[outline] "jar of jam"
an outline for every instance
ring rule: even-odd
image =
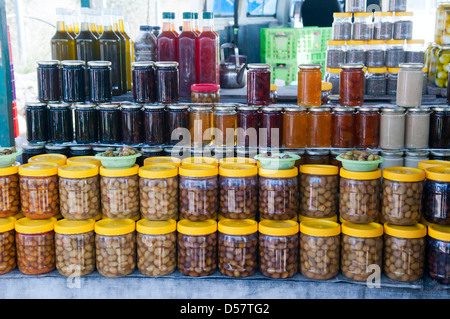
[[[306,121],[307,115],[306,108],[297,106],[284,106],[283,121],[283,141],[282,146],[285,148],[306,148]]]
[[[79,60],[66,60],[61,62],[62,68],[62,91],[63,101],[68,103],[85,102],[86,98],[86,76],[85,61]]]
[[[446,225],[450,225],[450,213],[449,209],[450,203],[450,168],[445,166],[437,166],[433,167],[430,167],[425,170],[426,177],[424,185],[424,196],[423,200],[424,208],[424,218],[429,222],[433,224]]]
[[[160,145],[165,143],[166,129],[165,112],[166,106],[159,104],[145,104],[143,107],[143,123],[144,121],[143,130],[143,143],[147,145]]]
[[[400,149],[404,148],[405,142],[405,126],[406,122],[405,117],[405,111],[403,108],[395,107],[384,107],[382,111],[380,119],[380,147],[383,149],[393,150]]]
[[[340,81],[340,106],[362,106],[364,102],[365,75],[363,70],[364,66],[363,64],[345,64],[341,66]]]
[[[446,285],[450,284],[450,226],[434,225],[430,225],[428,228],[428,233],[426,255],[427,264],[426,268],[430,277],[440,283]]]
[[[307,140],[307,147],[314,148],[331,147],[331,137],[332,117],[330,109],[331,108],[321,107],[319,108],[310,108],[307,117],[307,132],[306,136]]]
[[[261,107],[260,122],[259,146],[263,148],[280,148],[282,144],[283,128],[283,120],[282,107],[269,106],[267,107]]]
[[[141,61],[137,62],[133,62],[132,65],[133,96],[134,103],[148,104],[156,102],[156,87],[157,83],[156,80],[156,76],[155,63],[150,61]]]
[[[49,122],[52,125],[49,125],[50,133],[50,138],[51,142],[56,143],[64,143],[73,141],[73,127],[72,110],[70,104],[66,103],[48,103],[49,113]]]
[[[38,67],[37,66],[38,89],[38,97],[39,101],[44,103],[51,102],[59,102],[61,98],[61,78],[60,61],[56,60],[51,60],[47,61],[37,61]]]
[[[75,120],[75,140],[77,143],[84,144],[96,143],[98,140],[98,113],[97,108],[95,104],[87,103],[78,103],[73,106],[74,110]]]
[[[199,105],[191,105],[189,109],[189,127],[191,142],[191,146],[196,147],[201,147],[210,144],[212,139],[212,132],[211,130],[213,126],[212,121],[212,104],[201,104]]]
[[[237,146],[246,148],[251,147],[258,147],[259,125],[259,107],[255,106],[237,106],[237,127],[236,136]]]
[[[317,64],[299,64],[298,81],[298,105],[308,107],[317,106],[321,106],[322,102],[321,95],[322,78],[321,65]]]
[[[336,148],[353,148],[355,144],[354,139],[355,139],[354,124],[355,119],[354,112],[354,108],[346,107],[337,107],[333,108],[332,117],[331,143],[331,147]]]
[[[109,61],[90,61],[87,63],[89,74],[89,99],[91,103],[107,103],[111,102],[112,98],[112,71],[111,67],[112,63]]]
[[[306,151],[304,163],[305,164],[313,164],[328,165],[331,163],[330,160],[330,151],[328,150],[316,149],[314,150],[310,149]]]
[[[156,62],[155,65],[156,69],[157,97],[157,102],[164,104],[170,104],[177,103],[179,99],[179,79],[178,62],[170,61],[172,62]]]
[[[165,139],[168,145],[174,145],[180,143],[180,135],[182,142],[184,139],[188,139],[182,143],[190,145],[190,136],[185,136],[189,129],[190,113],[189,115],[188,105],[175,104],[167,106],[166,121],[166,133],[167,135]],[[183,129],[187,131],[183,133]]]
[[[200,84],[195,84],[191,85],[191,103],[208,103],[213,104],[220,103],[220,84],[205,83]]]
[[[27,141],[30,143],[34,143],[47,142],[49,139],[49,132],[48,113],[47,104],[39,102],[27,102],[25,108],[27,128]]]
[[[355,147],[364,149],[368,148],[372,148],[376,149],[379,145],[380,133],[380,115],[379,108],[373,107],[359,107],[356,112],[355,117]]]
[[[143,116],[142,105],[138,104],[130,103],[121,104],[121,119],[122,139],[122,143],[129,145],[133,145],[142,143],[143,139]]]
[[[235,105],[222,105],[224,104],[214,106],[212,114],[213,119],[214,135],[215,135],[214,142],[214,146],[220,146],[235,147],[235,137],[236,123],[237,113]]]
[[[98,104],[98,113],[99,121],[98,119],[99,135],[99,142],[103,144],[111,144],[122,143],[121,115],[121,113],[119,105],[111,104]]]
[[[265,106],[270,105],[270,91],[271,75],[270,64],[251,63],[247,65],[248,70],[247,75],[247,104],[252,105]]]
[[[450,107],[431,107],[430,123],[429,147],[433,149],[446,149],[450,148]]]

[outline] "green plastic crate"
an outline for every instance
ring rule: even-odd
[[[298,65],[296,59],[286,60],[273,60],[269,59],[265,62],[271,65],[271,83],[273,84],[276,78],[277,79],[285,81],[288,86],[292,81],[297,81]]]

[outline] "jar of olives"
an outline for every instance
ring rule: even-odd
[[[426,178],[424,185],[423,202],[424,208],[423,210],[425,219],[430,223],[442,225],[450,225],[450,212],[449,208],[450,202],[450,167],[442,166],[433,166],[435,167],[430,167],[425,170]]]
[[[428,226],[427,255],[427,263],[426,269],[431,278],[439,282],[439,283],[448,285],[450,282],[450,227],[448,226],[436,225],[432,224]]]
[[[16,268],[16,251],[15,230],[15,226],[16,218],[12,216],[0,218],[0,275],[8,273]]]
[[[18,170],[19,170],[20,163],[17,162],[10,166],[11,167],[0,168],[0,198],[3,198],[0,202],[0,218],[2,218],[16,215],[20,210],[20,191]]]

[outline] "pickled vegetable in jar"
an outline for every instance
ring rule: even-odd
[[[345,64],[341,66],[342,69],[340,75],[340,105],[353,107],[358,106],[362,106],[364,102],[365,76],[363,69],[364,65],[360,64]]]
[[[20,190],[18,170],[19,170],[20,163],[17,162],[12,165],[8,167],[0,168],[0,198],[2,198],[2,201],[0,201],[0,218],[8,217],[13,216],[20,212],[21,207],[20,202]]]
[[[373,28],[374,28],[372,20],[373,18],[373,12],[365,12],[365,10],[360,11],[353,14],[354,19],[352,27],[352,40],[361,40],[365,41],[367,40],[371,40],[373,35]]]
[[[179,99],[179,81],[178,62],[156,62],[155,65],[156,69],[157,97],[157,102],[164,104],[170,104],[177,103]]]
[[[422,103],[423,74],[423,64],[419,63],[401,63],[399,67],[397,87],[396,102],[397,106],[406,107],[420,107]]]
[[[409,149],[427,149],[428,147],[430,127],[430,113],[428,109],[420,108],[409,108],[406,112],[405,144],[405,147]]]
[[[5,274],[15,269],[17,265],[16,258],[17,253],[15,235],[15,223],[18,218],[12,216],[10,217],[0,218],[0,267],[0,275]]]
[[[407,12],[401,11],[403,12],[394,12],[393,21],[393,27],[394,25],[393,34],[393,39],[396,40],[408,40],[412,39],[413,31],[413,22],[412,20],[413,12]]]
[[[61,99],[61,78],[60,61],[56,60],[50,60],[48,61],[37,61],[38,66],[37,69],[38,98],[40,102],[59,102]]]
[[[430,167],[425,170],[426,178],[424,186],[424,192],[423,203],[424,207],[423,211],[425,220],[431,223],[441,225],[450,225],[450,213],[449,209],[450,189],[450,168],[447,166],[436,166],[434,167]]]
[[[304,107],[293,106],[293,107],[288,106],[284,107],[283,120],[283,139],[282,146],[285,148],[305,148],[307,144],[306,143],[307,120],[306,122],[307,115],[306,108]]]
[[[185,130],[189,130],[190,114],[187,105],[167,105],[166,122],[166,135],[165,141],[170,145],[177,145],[180,141],[180,135],[182,140],[186,138],[183,132]]]
[[[340,68],[340,65],[345,63],[346,58],[345,45],[345,41],[328,40],[327,44],[326,59],[326,68]]]
[[[298,105],[306,107],[321,106],[321,92],[322,78],[321,65],[317,64],[299,64],[298,81]]]
[[[191,142],[191,146],[196,147],[200,147],[211,144],[213,134],[212,130],[213,126],[212,119],[213,118],[212,111],[213,110],[212,105],[208,104],[202,104],[200,105],[191,105],[189,108],[189,127]]]
[[[247,65],[248,70],[247,73],[247,105],[252,105],[265,106],[270,105],[270,94],[271,72],[271,68],[270,64],[265,64],[251,63]]]
[[[123,142],[122,141],[121,114],[120,107],[114,104],[98,104],[98,114],[99,122],[98,120],[99,134],[99,142],[103,144],[114,144]]]
[[[50,141],[57,144],[69,142],[73,142],[73,127],[72,110],[70,104],[64,103],[48,103],[49,123],[49,129]]]
[[[34,143],[47,142],[49,139],[49,118],[47,104],[39,102],[27,102],[25,106],[27,133],[26,138],[29,143]]]
[[[382,149],[395,150],[404,148],[405,138],[405,132],[406,120],[405,111],[403,108],[395,107],[384,107],[382,111],[380,119],[380,146]]]
[[[374,12],[374,26],[373,39],[376,40],[391,40],[393,35],[393,23],[392,19],[393,15],[393,12],[385,12],[378,11]]]
[[[352,28],[352,14],[349,12],[334,12],[333,14],[332,33],[332,39],[337,41],[342,40],[346,41],[347,40],[351,40]]]
[[[259,119],[259,123],[260,127],[259,132],[259,147],[266,148],[278,148],[282,146],[283,130],[283,115],[282,113],[283,107],[270,106],[261,108],[261,111]]]
[[[259,138],[258,140],[259,132],[259,107],[253,106],[237,106],[236,142],[237,146],[246,148],[251,147],[257,147],[259,144]]]
[[[226,105],[223,104],[214,106],[212,114],[213,121],[214,135],[215,135],[213,143],[216,146],[221,146],[234,147],[236,142],[236,137],[235,137],[237,114],[236,107],[233,105]]]
[[[138,104],[130,103],[124,103],[120,105],[121,113],[121,122],[120,126],[122,131],[122,144],[132,145],[141,144],[143,140],[144,130],[143,112],[142,105]]]
[[[109,61],[89,61],[87,63],[89,75],[89,94],[89,101],[92,103],[107,103],[111,102],[112,98],[112,68],[111,70],[112,63]]]
[[[75,141],[82,144],[86,143],[87,144],[94,143],[98,142],[98,113],[97,108],[95,104],[87,103],[78,103],[73,106],[74,110],[75,120]]]
[[[449,23],[450,8],[450,4],[443,2],[437,4],[435,23],[434,42],[439,45],[450,45],[450,32],[448,31]]]
[[[346,107],[333,107],[332,118],[331,143],[331,147],[336,148],[353,148],[355,143],[355,139],[354,122],[355,121],[354,108]]]
[[[320,108],[310,108],[307,117],[307,130],[306,141],[307,147],[312,148],[331,147],[331,130],[332,116],[330,108]]]
[[[157,84],[156,77],[155,63],[150,61],[142,61],[138,62],[132,62],[133,96],[133,101],[136,103],[140,103],[149,104],[157,102],[157,95],[156,88]]]
[[[201,84],[195,84],[191,85],[191,103],[208,103],[213,104],[220,103],[220,84],[211,84],[203,83]]]
[[[387,79],[386,75],[387,69],[386,67],[381,67],[377,68],[368,68],[368,69],[365,81],[366,89],[366,94],[372,96],[382,96],[386,95],[387,85]]]
[[[431,278],[442,284],[448,285],[450,282],[450,230],[449,226],[433,225],[428,225],[428,233],[426,255],[426,266],[427,272]]]
[[[146,104],[143,107],[143,143],[147,145],[161,145],[165,143],[166,134],[166,108],[164,105]]]

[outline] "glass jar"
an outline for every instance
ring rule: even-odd
[[[321,64],[299,64],[298,81],[298,105],[306,107],[321,106],[321,93],[322,79]]]
[[[157,97],[157,102],[164,104],[170,104],[177,103],[179,99],[179,77],[178,62],[156,62],[155,65],[156,69]]]
[[[448,226],[434,225],[430,225],[428,228],[428,233],[426,255],[427,262],[425,268],[430,277],[441,284],[448,285],[450,282],[450,235],[449,237],[450,230]]]
[[[340,91],[340,75],[341,69],[339,68],[327,68],[326,71],[324,78],[325,81],[331,83],[332,87],[331,91],[331,95],[339,95]]]
[[[191,142],[191,146],[196,147],[202,147],[210,144],[212,139],[213,132],[211,131],[213,127],[212,118],[213,117],[212,112],[213,108],[211,104],[201,105],[191,105],[189,109],[189,127]]]
[[[143,143],[147,145],[161,145],[165,143],[166,130],[165,111],[165,105],[145,104],[143,107]]]
[[[340,65],[345,63],[346,56],[345,47],[345,41],[330,40],[327,42],[326,61],[326,68],[340,68]]]
[[[47,142],[49,139],[49,130],[48,113],[47,104],[39,102],[27,102],[25,106],[26,119],[27,127],[27,141],[30,143],[36,143]]]
[[[282,146],[283,130],[283,107],[269,106],[261,108],[260,119],[259,123],[260,127],[259,132],[259,147],[266,148],[279,148]]]
[[[425,170],[426,178],[424,186],[423,209],[425,220],[433,224],[444,225],[450,225],[450,210],[449,212],[450,198],[450,168],[447,166],[436,166],[434,167],[430,167]]]
[[[430,126],[429,147],[433,149],[446,149],[450,148],[450,107],[432,107],[430,115]]]
[[[387,85],[387,75],[386,77],[387,67],[380,67],[378,68],[368,68],[365,81],[366,87],[366,95],[373,96],[378,96],[378,97],[386,95]]]
[[[404,160],[404,166],[407,167],[415,168],[419,168],[419,163],[423,161],[425,161],[429,159],[429,152],[427,151],[408,151],[410,152],[406,152]]]
[[[354,16],[354,21],[352,27],[352,40],[360,40],[364,41],[372,39],[374,26],[372,21],[373,17],[373,12],[367,12],[366,13],[364,9],[362,12],[358,12],[354,13],[353,18]]]
[[[406,63],[418,63],[425,64],[425,41],[423,40],[407,40],[406,43]]]
[[[413,282],[422,278],[424,274],[425,258],[426,240],[427,228],[423,225],[419,223],[411,226],[399,226],[386,223],[384,227],[383,269],[384,274],[389,278],[397,281],[406,282]]]
[[[85,102],[86,98],[86,65],[85,61],[77,60],[67,60],[61,61],[62,71],[62,100],[67,103]]]
[[[242,278],[252,276],[256,271],[258,267],[257,259],[258,255],[258,224],[255,220],[245,219],[239,220],[225,219],[218,222],[218,267],[221,273],[227,276],[237,278]]]
[[[439,45],[450,45],[450,36],[449,38],[450,33],[448,28],[450,27],[449,22],[450,4],[443,1],[439,2],[441,3],[437,3],[436,15],[435,24],[434,38],[434,42]]]
[[[372,274],[374,270],[377,271],[382,268],[383,261],[382,257],[383,251],[383,225],[375,222],[361,224],[347,223],[342,223],[341,250],[341,257],[340,268],[343,275],[350,279],[362,282],[367,281]],[[378,269],[373,267],[378,265]]]
[[[375,11],[374,14],[374,24],[373,39],[376,40],[391,40],[393,36],[393,23],[392,19],[393,15],[393,12],[387,12]]]
[[[46,144],[45,147],[45,153],[48,154],[58,154],[63,155],[67,157],[70,156],[70,149],[69,147],[65,145],[55,144]]]
[[[409,149],[427,149],[428,147],[430,126],[430,113],[428,109],[420,108],[408,108],[406,112],[406,116],[405,143],[405,147]]]
[[[288,220],[264,220],[259,222],[259,263],[259,271],[265,276],[274,279],[283,279],[292,277],[297,274],[298,270],[299,252],[299,225],[296,221]]]
[[[366,11],[367,1],[365,0],[346,0],[345,3],[346,12],[351,12],[355,13],[360,12],[364,12]]]
[[[134,272],[136,265],[136,224],[134,220],[130,219],[103,219],[96,222],[95,227],[96,266],[98,272],[101,276],[112,278],[123,277]]]
[[[220,103],[220,84],[214,84],[202,83],[200,84],[195,84],[191,85],[191,103],[204,103],[215,104]]]
[[[315,149],[316,150],[307,149],[304,158],[304,164],[312,164],[329,165],[330,163],[330,152],[329,150]]]
[[[166,122],[166,135],[165,141],[170,145],[174,145],[178,144],[180,140],[180,136],[183,136],[182,140],[184,140],[186,132],[189,128],[190,118],[189,109],[188,105],[167,105]]]
[[[176,233],[177,223],[175,219],[171,219],[163,221],[153,221],[142,219],[136,223],[136,228],[137,234],[136,238],[137,246],[137,268],[144,276],[157,277],[168,275],[174,272],[177,264],[177,235]]]
[[[355,140],[354,124],[355,118],[354,113],[355,109],[350,107],[334,107],[332,113],[332,119],[331,142],[331,147],[336,148],[353,148],[355,144],[354,138]]]
[[[365,75],[363,70],[364,66],[363,64],[345,64],[341,66],[342,69],[340,75],[340,102],[339,102],[341,106],[349,106],[353,107],[358,106],[362,106],[364,102],[365,80]]]
[[[214,106],[212,113],[214,133],[215,137],[213,143],[216,146],[221,146],[234,147],[236,142],[235,132],[236,130],[237,113],[235,105],[228,105],[222,104]]]
[[[439,160],[450,161],[450,150],[434,151],[432,150],[430,153],[430,159],[437,160]]]
[[[306,148],[306,123],[307,113],[305,107],[291,106],[285,106],[283,114],[283,139],[282,146],[285,148]]]
[[[94,164],[79,164],[77,165],[66,165],[58,167],[60,207],[60,212],[64,218],[72,220],[84,220],[94,218],[100,210],[100,187],[98,174],[99,170],[98,166]]]
[[[155,163],[140,167],[139,171],[140,209],[141,217],[148,220],[163,220],[176,219],[178,216],[178,167],[174,165],[166,163]]]
[[[210,219],[200,221],[180,220],[177,225],[178,234],[177,239],[178,254],[177,267],[182,275],[193,277],[201,277],[211,275],[216,271],[218,255],[217,250],[217,221]]]
[[[69,157],[86,156],[88,156],[93,155],[93,151],[92,147],[88,146],[73,146],[69,148],[70,150]]]
[[[381,114],[380,121],[380,148],[390,150],[403,149],[405,145],[405,135],[406,117],[404,108],[392,107],[384,107]]]
[[[298,209],[298,170],[296,167],[286,170],[274,170],[259,168],[259,211],[260,217],[269,220],[290,220],[296,216]]]
[[[307,134],[306,132],[307,147],[312,148],[331,147],[331,132],[332,116],[330,108],[321,108],[310,108],[307,114]]]
[[[151,104],[157,102],[157,98],[156,85],[157,87],[156,76],[155,63],[150,61],[142,61],[138,62],[133,62],[131,66],[132,66],[133,95],[133,101],[136,103],[147,104]]]
[[[8,167],[0,168],[0,198],[2,198],[2,201],[0,201],[0,218],[8,217],[13,216],[20,212],[21,207],[20,202],[20,191],[18,170],[19,170],[20,163],[17,162],[12,165]]]
[[[251,147],[257,147],[259,144],[258,138],[259,132],[259,107],[253,106],[237,106],[237,121],[236,128],[237,126],[236,137],[236,144],[238,147],[242,147],[246,148]]]
[[[112,68],[111,70],[112,63],[109,61],[89,61],[87,63],[89,75],[89,101],[96,104],[103,103],[110,103],[112,99]]]
[[[95,223],[94,219],[78,220],[73,220],[63,219],[56,222],[54,226],[55,236],[55,244],[56,268],[61,275],[66,277],[75,276],[83,276],[92,273],[95,269],[96,258],[95,253],[95,240],[94,231]]]
[[[78,103],[73,106],[74,110],[75,122],[74,120],[75,128],[75,139],[76,143],[85,144],[89,144],[98,142],[98,113],[97,108],[95,104],[85,103]]]
[[[382,202],[382,217],[384,221],[396,225],[413,225],[419,222],[422,216],[422,196],[425,176],[425,172],[420,169],[401,167],[391,167],[383,169]]]
[[[406,41],[402,40],[387,40],[386,42],[385,63],[386,67],[391,68],[398,68],[401,63],[405,63],[406,61],[406,54],[404,46]]]
[[[338,178],[339,168],[331,165],[315,165],[308,164],[300,166],[300,184],[299,189],[300,197],[300,213],[304,216],[316,218],[322,218],[331,217],[337,214],[338,204]]]
[[[366,62],[365,66],[368,68],[377,68],[384,67],[385,65],[385,41],[383,40],[369,40],[368,42],[367,40],[366,53]]]
[[[438,45],[434,45],[430,50],[429,54],[428,73],[428,78],[430,83],[435,83],[436,85],[436,77],[438,61],[438,53],[441,48],[442,47]],[[442,88],[445,82],[441,80],[440,83]]]
[[[351,64],[364,64],[365,66],[366,60],[366,51],[365,53],[366,46],[366,42],[361,40],[351,40],[347,42],[346,59],[346,63]]]
[[[46,219],[58,215],[60,211],[59,206],[58,179],[58,169],[59,165],[56,163],[30,163],[19,166],[19,173],[20,194],[21,204],[21,209],[24,215],[27,217],[35,219]]]
[[[379,165],[380,169],[383,170],[389,167],[399,167],[404,166],[404,160],[403,155],[404,157],[404,152],[400,151],[383,151],[379,154],[384,158],[385,161]]]
[[[98,120],[99,134],[99,142],[102,144],[117,144],[122,142],[121,116],[121,113],[119,105],[111,104],[98,104],[98,114],[99,122]]]
[[[336,222],[320,219],[310,219],[304,220],[303,217],[300,223],[300,271],[302,275],[310,279],[319,280],[327,280],[336,277],[339,272],[340,242],[341,226]]]
[[[381,171],[379,168],[374,171],[368,172],[361,172],[351,171],[341,168],[340,173],[339,202],[339,213],[341,218],[348,222],[362,224],[376,222],[379,216],[381,208],[380,196],[381,192]]]
[[[393,21],[393,39],[396,40],[408,40],[412,39],[413,31],[413,22],[412,20],[413,12],[407,12],[401,11],[403,12],[394,12]]]
[[[124,103],[120,105],[121,113],[121,118],[122,140],[122,144],[133,145],[141,144],[143,141],[144,132],[143,131],[144,127],[143,110],[143,105],[131,103]]]
[[[27,143],[22,145],[22,151],[23,149],[22,158],[22,162],[23,164],[27,164],[29,159],[30,158],[34,156],[44,154],[45,152],[45,148],[43,144],[39,145],[40,144],[29,144]]]
[[[17,253],[15,235],[15,222],[17,219],[12,216],[10,217],[0,218],[0,267],[0,275],[5,274],[15,269],[17,265],[16,258]]]
[[[183,164],[179,169],[179,186],[180,218],[195,221],[201,221],[216,218],[218,207],[219,192],[218,177],[218,167],[214,165],[204,164]]]
[[[142,147],[140,150],[142,156],[138,157],[136,161],[136,162],[139,166],[143,166],[144,162],[147,158],[152,158],[157,157],[164,156],[164,150],[163,148],[158,146],[153,146],[155,147]]]
[[[248,70],[247,73],[247,105],[252,106],[265,106],[270,105],[270,94],[271,72],[271,68],[270,64],[251,63],[247,65]]]
[[[72,110],[70,104],[64,103],[48,103],[49,112],[49,129],[50,141],[57,144],[69,142],[73,142],[73,129]]]
[[[417,63],[401,63],[399,67],[397,87],[396,102],[397,106],[406,107],[420,107],[422,103],[423,75],[423,64]]]
[[[326,105],[329,103],[332,90],[332,83],[328,82],[322,81],[321,88],[321,99],[322,105]]]
[[[44,103],[51,102],[59,102],[61,99],[61,76],[60,61],[56,60],[50,60],[48,61],[37,61],[37,75],[38,93],[38,97],[39,101]]]
[[[352,30],[352,14],[349,12],[334,12],[333,14],[332,33],[332,39],[338,41],[342,40],[346,41],[347,40],[351,40]]]

